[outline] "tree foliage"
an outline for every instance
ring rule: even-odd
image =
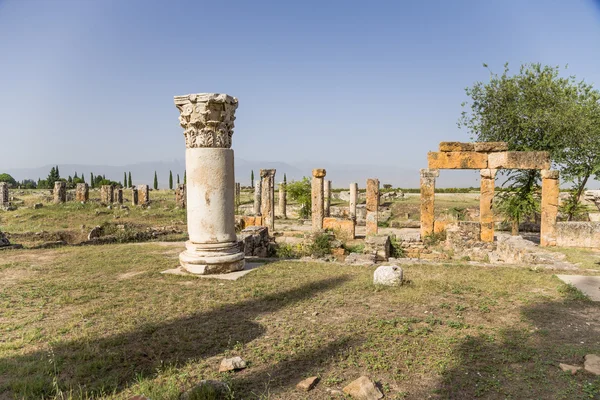
[[[311,196],[311,183],[308,177],[304,177],[299,181],[293,181],[286,184],[287,192],[288,196],[293,200],[300,204],[299,216],[302,218],[308,218],[311,214],[312,201]]]
[[[17,184],[16,180],[10,175],[7,173],[3,173],[1,174],[0,175],[0,182],[5,182],[9,184],[11,186],[16,186]]]

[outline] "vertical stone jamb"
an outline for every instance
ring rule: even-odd
[[[331,181],[329,180],[325,180],[324,183],[324,216],[326,217],[330,217],[331,197]]]
[[[349,207],[349,218],[356,221],[356,213],[358,198],[358,184],[356,183],[351,183],[350,186]]]
[[[138,203],[141,205],[146,205],[150,202],[149,195],[149,186],[144,184],[145,185],[137,185],[138,197]]]
[[[379,197],[379,179],[367,179],[366,194],[366,235],[369,236],[373,235],[377,235],[378,231],[378,219]]]
[[[175,195],[176,207],[183,209],[187,208],[186,207],[186,185],[184,184],[180,184],[176,186]]]
[[[132,204],[133,206],[137,206],[139,203],[138,191],[137,186],[133,186],[131,190],[132,190]]]
[[[54,196],[54,202],[55,204],[64,203],[66,202],[66,182],[62,181],[59,181],[55,182],[53,194]]]
[[[9,196],[8,183],[4,182],[0,182],[0,207],[8,207],[9,203]]]
[[[238,207],[241,203],[241,185],[238,181],[235,185],[235,206]]]
[[[436,179],[439,175],[439,169],[420,169],[420,212],[421,240],[427,236],[431,235],[434,231],[434,210],[435,188],[435,183]]]
[[[272,234],[274,230],[275,215],[274,192],[274,179],[276,171],[275,169],[261,169],[260,174],[262,182],[261,201],[261,214],[263,217],[263,225],[267,226]]]
[[[324,178],[326,175],[326,169],[313,169],[312,174],[311,196],[312,204],[312,227],[313,231],[319,231],[323,229],[324,207]]]
[[[495,188],[495,177],[497,170],[495,169],[480,169],[480,216],[481,234],[480,239],[484,242],[494,242],[494,222],[493,203]]]
[[[115,188],[114,191],[114,202],[115,202],[121,205],[123,204],[123,189],[121,188]]]
[[[261,214],[261,206],[262,186],[261,181],[260,179],[255,181],[254,190],[255,188],[254,199],[254,216],[260,216]]]
[[[542,182],[541,216],[540,246],[545,247],[556,246],[556,225],[558,212],[559,194],[559,172],[554,170],[541,170]]]
[[[282,183],[279,184],[279,214],[280,214],[282,218],[286,219],[287,217],[287,197],[286,184],[282,182]]]
[[[186,164],[187,220],[189,239],[186,243],[186,250],[179,255],[181,266],[190,273],[199,274],[216,274],[237,271],[244,268],[244,252],[240,250],[235,228],[235,194],[234,151],[230,148],[238,99],[225,94],[201,93],[174,97],[174,102],[180,113],[179,121],[184,130],[186,146]]]
[[[89,199],[89,185],[86,183],[77,183],[76,188],[76,201],[84,203],[88,201]]]
[[[114,200],[114,187],[111,185],[102,185],[100,189],[100,199],[101,203],[106,204],[112,204]]]

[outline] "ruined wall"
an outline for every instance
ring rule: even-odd
[[[600,222],[558,222],[556,225],[556,244],[560,247],[573,247],[596,248],[600,248]]]

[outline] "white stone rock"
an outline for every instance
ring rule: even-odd
[[[398,286],[402,284],[403,276],[403,271],[401,267],[396,265],[382,265],[375,270],[374,275],[373,282],[375,285]]]
[[[367,376],[362,376],[343,388],[343,392],[349,395],[354,399],[363,400],[378,400],[384,397],[381,392],[377,387]]]
[[[600,356],[593,354],[589,354],[585,356],[584,368],[586,371],[595,375],[600,375]]]
[[[223,372],[236,370],[245,369],[246,367],[246,363],[241,357],[237,356],[232,358],[222,360],[220,365],[219,372]]]

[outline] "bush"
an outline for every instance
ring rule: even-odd
[[[390,238],[391,247],[390,250],[390,256],[394,258],[401,258],[405,257],[405,250],[402,248],[395,235],[392,235]]]
[[[308,247],[308,251],[311,256],[316,257],[323,257],[327,255],[331,254],[331,244],[332,236],[326,233],[316,234],[312,242]]]
[[[299,253],[292,245],[285,243],[281,243],[276,245],[275,251],[275,255],[277,258],[290,259],[299,258]]]
[[[446,231],[444,230],[445,231],[431,233],[431,234],[426,236],[423,239],[424,244],[430,246],[434,246],[446,240]]]
[[[15,187],[17,184],[17,183],[14,178],[10,175],[6,173],[2,173],[4,174],[0,174],[0,182],[5,182],[9,184],[9,186]]]
[[[298,202],[300,205],[299,216],[302,218],[308,218],[311,214],[312,201],[311,200],[311,185],[310,181],[307,177],[303,177],[302,181],[292,181],[286,185],[287,191],[287,195],[294,201]]]

